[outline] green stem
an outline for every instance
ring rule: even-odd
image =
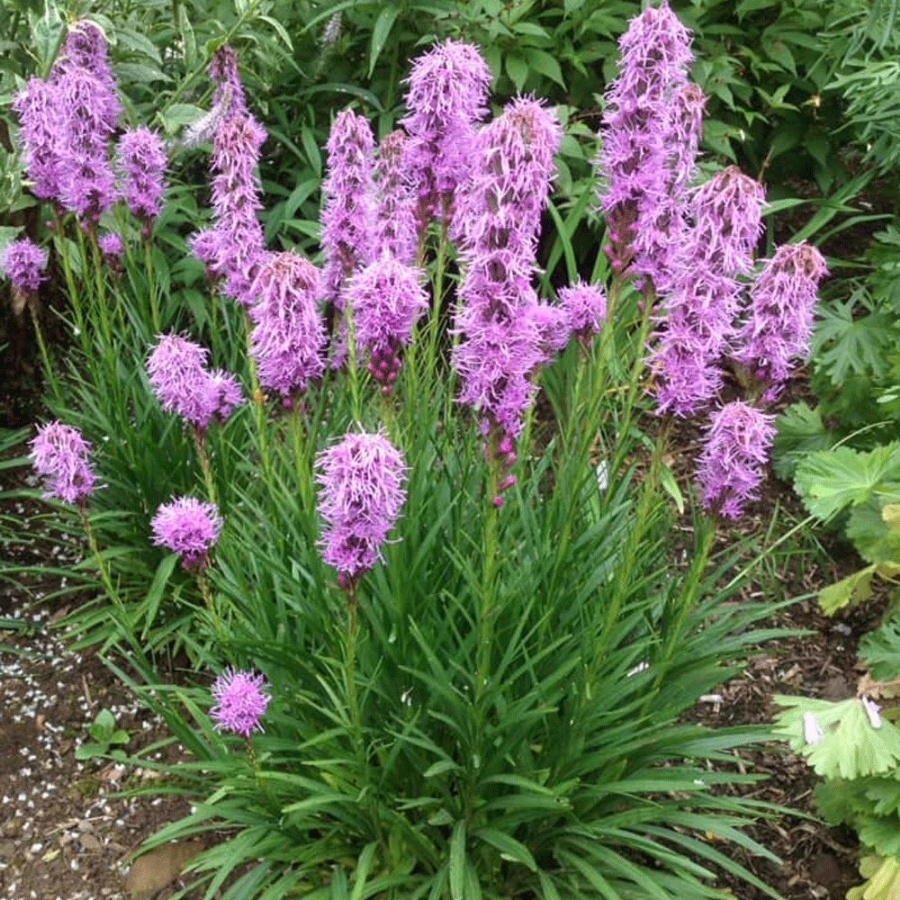
[[[85,506],[79,504],[78,509],[91,551],[97,564],[105,590],[110,598],[119,608],[123,607],[122,601],[113,583],[107,564],[100,552],[96,537],[86,510]]]
[[[193,426],[192,432],[200,463],[208,496],[211,502],[218,504],[217,495],[214,482],[210,459],[206,448],[206,439],[205,432],[197,426]]]
[[[154,334],[160,334],[162,329],[157,286],[154,275],[153,250],[153,242],[148,236],[144,241],[146,268],[146,281],[148,288],[150,304],[151,320]]]
[[[197,583],[207,609],[213,621],[217,635],[219,636],[220,642],[224,642],[225,633],[222,622],[219,616],[209,582],[204,569],[200,569],[196,575]]]
[[[268,432],[268,425],[266,417],[266,401],[259,380],[255,357],[251,354],[252,340],[252,332],[249,317],[245,317],[246,347],[251,384],[251,401],[253,406],[260,456],[266,483],[271,485],[272,467],[269,449]]]
[[[32,303],[28,302],[28,306],[46,378],[51,388],[55,405],[62,405],[62,394],[59,380],[56,375],[42,331],[38,314]]]

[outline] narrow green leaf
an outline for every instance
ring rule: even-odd
[[[368,77],[371,78],[376,64],[386,43],[400,10],[399,6],[389,5],[381,9],[372,30]]]
[[[452,900],[467,900],[465,893],[466,853],[466,826],[464,821],[459,821],[454,828],[450,843],[450,858],[449,875]]]
[[[474,836],[482,840],[500,851],[503,858],[524,865],[533,872],[537,872],[537,865],[531,852],[524,844],[507,834],[496,829],[490,828],[482,828],[475,832]]]

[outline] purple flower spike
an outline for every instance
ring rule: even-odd
[[[89,462],[91,446],[76,428],[54,421],[39,428],[36,437],[30,442],[32,463],[37,474],[46,479],[45,497],[58,499],[83,508],[94,489],[95,477]]]
[[[409,168],[408,157],[409,139],[402,130],[395,130],[386,136],[379,145],[374,174],[376,185],[376,207],[374,219],[374,246],[386,250],[402,263],[413,265],[416,258],[418,242],[416,211],[417,200],[414,181]]]
[[[809,351],[819,282],[827,273],[826,262],[816,248],[806,243],[779,246],[750,288],[750,311],[748,319],[734,341],[738,349],[735,358],[749,367],[761,378],[774,387],[786,381],[799,360],[805,360]]]
[[[121,180],[123,197],[132,214],[146,223],[150,223],[160,215],[165,187],[165,171],[167,164],[167,156],[163,140],[156,133],[141,125],[138,129],[126,131],[118,141],[118,164]]]
[[[311,263],[294,252],[267,253],[264,261],[259,267],[252,290],[256,303],[249,313],[255,324],[251,337],[250,353],[256,359],[260,384],[268,390],[276,392],[287,400],[307,390],[310,381],[320,378],[325,368],[326,331],[319,307],[321,288],[321,272]]]
[[[620,41],[620,75],[608,88],[601,132],[603,143],[597,163],[601,175],[600,204],[609,224],[609,253],[614,269],[620,273],[636,258],[637,271],[654,279],[665,271],[665,252],[673,229],[677,229],[678,190],[685,180],[684,169],[692,170],[699,133],[695,133],[685,140],[686,123],[676,99],[687,84],[688,69],[693,58],[690,48],[690,34],[671,10],[667,1],[657,7],[649,6],[631,21]]]
[[[228,668],[214,682],[211,691],[215,703],[210,712],[216,730],[231,732],[248,739],[254,731],[263,731],[261,720],[267,709],[271,699],[267,692],[268,685],[263,675],[250,672],[243,672]]]
[[[240,387],[233,375],[220,371],[209,372],[206,368],[208,350],[176,334],[162,335],[148,360],[147,369],[150,383],[165,412],[175,412],[196,428],[203,432],[214,419],[224,420],[243,400]]]
[[[45,278],[43,274],[47,266],[48,260],[48,252],[29,239],[25,238],[10,243],[0,255],[0,269],[11,281],[14,289],[26,294],[33,294],[37,292],[41,282]]]
[[[349,433],[338,443],[322,451],[316,459],[320,489],[319,511],[327,526],[321,540],[324,561],[338,570],[344,581],[353,583],[382,559],[382,547],[400,512],[406,498],[405,482],[407,469],[402,455],[382,433]]]
[[[564,287],[559,292],[559,300],[567,320],[569,330],[581,343],[586,345],[599,333],[606,318],[607,304],[605,292],[602,285],[593,285],[580,282],[570,287]]]
[[[25,88],[14,97],[12,107],[19,117],[21,128],[20,132],[24,153],[25,170],[32,183],[32,190],[37,197],[44,200],[58,200],[60,188],[60,159],[63,137],[59,119],[60,108],[56,84],[34,77],[28,81]]]
[[[341,112],[334,120],[327,145],[328,171],[322,187],[325,205],[322,215],[322,246],[325,259],[323,275],[324,299],[341,311],[344,307],[344,286],[353,271],[369,262],[373,256],[372,225],[374,138],[368,120],[348,109]]]
[[[115,232],[108,232],[99,237],[98,242],[99,247],[105,258],[109,261],[118,261],[125,253],[125,245],[120,235]]]
[[[401,368],[400,355],[403,347],[409,344],[416,321],[428,310],[427,294],[423,286],[424,273],[397,260],[388,253],[384,253],[379,259],[354,275],[348,283],[346,297],[353,310],[357,342],[369,359],[368,369],[386,392],[390,392]]]
[[[762,213],[765,202],[765,191],[761,184],[743,173],[738,166],[731,166],[717,173],[694,191],[690,208],[694,223],[690,240],[693,248],[702,253],[709,265],[726,277],[749,274],[753,268],[753,255],[762,230]]]
[[[80,69],[91,74],[98,84],[95,97],[101,118],[110,133],[115,130],[123,108],[118,96],[118,88],[108,55],[108,44],[105,34],[99,26],[89,20],[83,20],[74,24],[69,31],[58,61],[51,75],[55,78],[63,76],[75,69]]]
[[[246,115],[248,111],[244,89],[240,79],[238,59],[234,50],[228,46],[223,46],[214,53],[210,66],[209,72],[211,80],[216,84],[213,100],[214,108],[220,109],[227,115]]]
[[[218,540],[223,522],[214,503],[200,501],[191,497],[180,497],[170,503],[161,505],[151,522],[153,543],[181,556],[183,568],[193,571],[201,570],[209,566],[209,552]]]
[[[734,520],[740,517],[747,502],[756,499],[775,434],[774,415],[768,415],[743,402],[735,401],[719,409],[713,416],[705,437],[705,445],[699,460],[697,479],[702,491],[702,501],[704,508]]]
[[[449,206],[456,188],[467,179],[476,124],[487,114],[489,88],[493,76],[478,47],[460,41],[448,40],[436,45],[414,62],[408,81],[406,104],[411,113],[400,121],[410,135],[409,164],[419,194],[421,225],[442,206]]]

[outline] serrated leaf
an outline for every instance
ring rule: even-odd
[[[816,365],[825,372],[834,385],[841,385],[851,374],[883,376],[888,368],[886,351],[892,347],[895,337],[891,327],[892,319],[885,312],[873,312],[863,316],[856,315],[857,304],[851,299],[844,303],[836,302],[821,305],[812,345]]]
[[[869,563],[887,563],[895,560],[900,561],[900,532],[892,531],[886,525],[882,512],[882,506],[885,502],[885,496],[873,496],[869,501],[853,509],[847,523],[846,533],[862,557]],[[895,489],[891,481],[880,486],[880,491],[888,491],[892,496]]]
[[[900,676],[900,618],[895,617],[883,623],[877,630],[869,632],[862,638],[859,649],[860,655],[869,667],[872,675],[877,681],[892,681]],[[898,566],[894,574],[900,574],[900,566]]]
[[[850,504],[856,505],[866,502],[887,477],[900,477],[900,443],[894,442],[867,452],[860,452],[847,447],[838,447],[831,450],[811,454],[798,465],[795,486],[809,511],[818,518],[827,520]]]
[[[879,815],[895,815],[900,814],[900,779],[892,777],[874,779],[865,785],[865,796],[873,805],[874,812]]]
[[[820,411],[812,408],[805,402],[797,402],[788,407],[776,420],[777,432],[774,444],[775,472],[778,476],[786,480],[793,479],[797,464],[802,458],[810,453],[830,449],[836,440],[824,425]]]
[[[894,814],[886,817],[870,816],[861,818],[855,825],[862,845],[869,847],[879,854],[888,857],[900,857],[900,818]]]
[[[820,604],[825,614],[830,616],[840,609],[863,602],[869,599],[872,594],[871,583],[876,567],[873,565],[856,572],[834,584],[827,587],[820,592],[819,597]]]
[[[860,867],[861,875],[867,879],[866,883],[859,887],[851,889],[846,896],[848,900],[895,900],[900,894],[900,859],[892,857],[884,858],[874,856],[861,858]]]

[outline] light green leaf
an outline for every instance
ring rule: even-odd
[[[836,583],[822,590],[819,595],[819,602],[826,615],[832,615],[838,610],[850,605],[855,605],[869,599],[872,595],[871,582],[877,566],[872,565],[852,574]]]
[[[511,53],[506,58],[506,69],[509,76],[518,91],[522,91],[528,76],[528,65],[524,58],[516,54]]]
[[[531,48],[525,48],[525,57],[530,68],[539,73],[547,77],[563,88],[567,88],[565,82],[560,65],[556,58],[547,51]]]
[[[827,520],[850,504],[857,505],[866,502],[878,486],[888,477],[900,478],[900,443],[895,442],[877,448],[867,453],[856,451],[848,447],[840,447],[827,451],[813,453],[798,465],[795,485],[809,511],[820,519]]]

